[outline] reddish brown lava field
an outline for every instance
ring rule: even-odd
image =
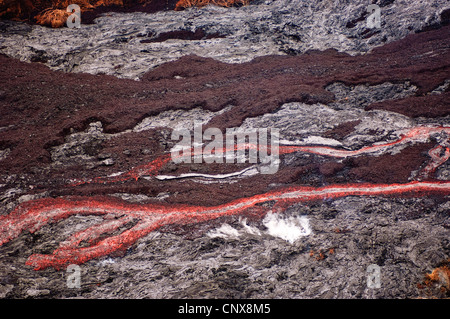
[[[449,88],[441,95],[426,95],[448,77],[450,58],[448,43],[450,25],[438,30],[411,35],[402,40],[383,46],[364,56],[351,56],[331,50],[324,52],[312,52],[298,56],[266,56],[247,63],[230,65],[206,58],[187,56],[176,61],[164,64],[144,75],[141,81],[126,80],[104,75],[72,74],[49,70],[46,66],[36,63],[25,63],[0,55],[0,79],[3,84],[0,96],[1,118],[0,147],[12,149],[9,160],[0,162],[0,169],[9,173],[30,171],[32,167],[50,163],[48,148],[62,143],[71,129],[77,131],[85,129],[90,122],[101,121],[106,132],[118,132],[131,128],[144,118],[166,110],[178,108],[187,110],[198,107],[215,112],[231,104],[235,106],[231,110],[213,118],[209,125],[221,128],[237,126],[246,118],[275,111],[284,103],[294,101],[309,103],[329,103],[333,101],[333,94],[323,88],[329,83],[340,82],[350,85],[410,81],[419,88],[415,97],[369,105],[367,109],[379,108],[391,110],[411,116],[427,116],[432,117],[449,115]],[[174,76],[182,76],[184,80],[178,81]],[[432,57],[427,53],[436,52]]]
[[[249,212],[259,214],[256,204],[281,197],[270,185],[281,184],[301,193],[305,200],[320,200],[324,195],[310,195],[314,191],[340,190],[339,196],[354,194],[390,194],[413,195],[417,192],[448,193],[448,185],[435,181],[431,170],[423,184],[407,184],[412,170],[425,166],[430,159],[428,151],[437,145],[431,142],[407,147],[395,155],[388,154],[377,157],[363,156],[338,163],[332,158],[325,158],[319,153],[293,166],[283,166],[273,175],[258,175],[220,189],[217,184],[200,184],[192,182],[145,180],[138,177],[111,183],[87,183],[72,187],[66,181],[74,179],[89,180],[119,171],[128,171],[161,158],[166,152],[157,141],[161,133],[158,129],[141,133],[130,133],[106,142],[101,147],[103,152],[118,154],[116,166],[89,170],[78,167],[47,168],[51,161],[49,148],[62,144],[68,133],[85,130],[90,122],[101,121],[106,132],[115,133],[130,129],[146,117],[177,108],[187,110],[200,107],[206,110],[218,111],[230,105],[235,107],[214,118],[205,126],[223,129],[240,125],[247,118],[274,112],[286,102],[320,103],[328,104],[334,101],[334,94],[324,89],[328,84],[339,82],[349,85],[411,82],[418,87],[417,96],[368,105],[365,110],[384,109],[415,117],[440,117],[450,115],[450,89],[438,95],[427,94],[445,81],[450,73],[449,25],[436,30],[411,35],[399,41],[388,44],[362,56],[352,56],[334,51],[312,52],[297,56],[265,56],[247,63],[230,65],[207,58],[189,56],[164,64],[145,74],[140,81],[126,80],[104,75],[72,74],[54,71],[39,63],[25,63],[0,55],[0,113],[0,149],[11,149],[8,158],[0,162],[1,174],[28,174],[35,185],[30,194],[46,191],[53,197],[25,205],[0,220],[6,228],[14,220],[20,226],[2,239],[6,242],[24,229],[35,230],[48,220],[44,212],[59,211],[53,218],[58,220],[80,211],[71,210],[72,204],[85,210],[86,214],[110,214],[117,218],[102,225],[73,235],[53,256],[30,256],[29,264],[37,268],[58,267],[69,262],[80,263],[130,245],[136,240],[156,228],[173,223],[192,223],[222,216],[218,211],[207,216],[201,214],[215,208],[228,214]],[[102,196],[114,193],[144,193],[156,196],[160,192],[177,193],[167,199],[164,207],[151,204],[139,207],[129,204],[102,201]],[[99,240],[100,233],[122,226],[136,218],[143,218],[136,224],[119,235]],[[340,138],[357,123],[351,123],[327,134]],[[221,173],[230,168],[225,165],[210,165],[208,173]],[[125,150],[137,155],[143,143],[149,151],[147,155],[127,156]],[[322,181],[308,180],[308,175],[322,173]],[[122,212],[134,212],[119,218],[114,210],[121,206]],[[144,218],[135,214],[138,209],[152,212]],[[85,239],[93,245],[85,248],[78,247],[79,242]],[[59,198],[64,195],[79,196],[72,202]],[[392,190],[389,184],[402,183],[400,190]],[[227,208],[237,203],[244,205],[242,209]],[[442,158],[448,155],[448,149],[442,149]],[[159,209],[165,213],[153,218]],[[359,182],[361,190],[351,188]],[[164,173],[165,165],[155,171]],[[174,168],[181,172],[184,167]]]

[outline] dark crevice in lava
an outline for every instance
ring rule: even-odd
[[[171,39],[190,40],[200,40],[217,38],[221,38],[226,37],[217,33],[215,34],[207,34],[204,30],[199,28],[194,31],[188,30],[178,30],[166,32],[160,34],[156,37],[150,39],[146,39],[139,41],[142,43],[146,43],[163,42]]]

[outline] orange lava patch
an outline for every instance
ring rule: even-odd
[[[450,259],[449,259],[446,264],[443,265],[434,269],[431,273],[426,275],[425,278],[425,283],[428,287],[429,286],[436,283],[450,291]]]
[[[178,11],[192,6],[201,7],[211,4],[226,7],[238,5],[247,5],[252,0],[180,0],[177,2],[166,0],[69,0],[0,0],[0,18],[24,21],[31,21],[41,25],[50,26],[56,28],[64,26],[68,17],[71,13],[66,10],[70,4],[75,4],[79,5],[82,13],[92,12],[99,9],[110,8],[114,11],[123,11],[120,9],[126,9],[126,11],[140,11],[153,12],[166,9],[174,9]]]
[[[425,275],[424,281],[417,285],[419,289],[424,290],[424,297],[429,298],[450,298],[450,259],[448,259],[443,262],[430,273]]]
[[[79,5],[82,12],[88,11],[101,6],[123,6],[124,4],[122,0],[99,0],[95,1],[83,0],[37,0],[33,1],[27,0],[0,0],[0,18],[25,21],[34,21],[39,24],[54,27],[63,27],[70,13],[65,10],[71,4],[75,4]],[[139,2],[143,2],[146,0],[139,0]]]

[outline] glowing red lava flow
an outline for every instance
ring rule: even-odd
[[[166,164],[171,161],[171,153],[165,154],[159,157],[155,160],[151,162],[134,168],[130,171],[113,176],[109,177],[98,177],[93,179],[89,181],[76,181],[68,185],[70,186],[79,186],[83,184],[94,183],[111,183],[129,180],[132,179],[138,180],[140,176],[149,175],[154,175]]]
[[[278,154],[286,154],[296,152],[304,152],[333,157],[342,158],[367,154],[371,154],[382,151],[392,146],[412,142],[427,141],[432,134],[439,133],[443,133],[450,137],[450,127],[415,127],[403,134],[400,139],[389,143],[380,144],[376,144],[362,148],[358,150],[350,150],[338,149],[326,146],[290,145],[280,145],[278,148]],[[137,180],[142,176],[153,176],[157,174],[162,167],[171,161],[171,154],[164,154],[151,162],[134,168],[130,171],[109,177],[98,177],[88,181],[76,181],[70,184],[70,186],[77,186],[88,183],[111,183],[125,181],[131,179]],[[429,153],[432,160],[429,167],[424,169],[426,171],[420,175],[424,178],[449,158],[448,155],[440,156],[439,154],[443,148],[437,145],[435,153]],[[246,144],[243,146],[234,146],[234,150],[243,149],[255,149],[267,148],[270,152],[270,147],[262,145],[256,145]],[[225,153],[230,149],[224,148],[215,150],[216,154]],[[449,147],[446,147],[446,154],[450,152]],[[190,154],[195,155],[192,148]]]
[[[86,199],[43,199],[27,202],[21,205],[8,215],[0,217],[0,246],[19,236],[23,231],[27,230],[33,233],[48,223],[53,223],[73,215],[103,215],[105,221],[73,234],[59,245],[57,249],[50,255],[34,254],[29,257],[26,264],[37,270],[53,267],[57,269],[66,267],[70,264],[80,264],[92,259],[108,255],[115,251],[126,249],[139,239],[162,226],[170,224],[188,224],[211,220],[223,216],[240,214],[249,209],[263,210],[263,207],[254,205],[268,201],[276,201],[280,206],[288,203],[349,196],[371,196],[397,194],[413,194],[436,193],[450,195],[450,182],[410,182],[412,183],[387,185],[377,184],[363,184],[335,185],[317,188],[311,187],[293,187],[232,201],[226,204],[210,207],[198,206],[144,204],[133,204],[108,198]],[[134,226],[114,235],[101,239],[102,235],[115,231],[134,220]],[[85,247],[86,242],[89,246]]]
[[[192,224],[217,218],[221,216],[241,214],[248,210],[263,214],[265,208],[256,204],[275,200],[278,211],[286,204],[329,198],[352,196],[374,196],[400,194],[422,195],[432,193],[450,195],[450,182],[425,182],[415,181],[405,184],[363,184],[333,185],[319,188],[298,186],[269,192],[247,198],[238,199],[225,204],[211,207],[199,206],[148,204],[135,204],[105,197],[101,198],[46,198],[23,203],[8,215],[0,216],[0,246],[16,238],[26,230],[33,233],[48,224],[56,222],[74,215],[103,215],[103,221],[71,235],[50,255],[34,254],[30,256],[26,263],[38,270],[53,266],[56,270],[72,264],[80,264],[92,259],[108,255],[116,251],[127,249],[139,239],[164,225],[173,224]],[[450,134],[450,128],[437,128],[419,127],[411,130],[400,139],[391,143],[375,145],[355,151],[341,150],[319,146],[288,146],[280,147],[280,154],[301,151],[339,157],[351,156],[374,152],[402,142],[428,140],[430,134],[443,132]],[[170,154],[166,154],[152,162],[138,167],[126,173],[114,177],[109,181],[118,181],[130,178],[136,179],[145,174],[156,174],[170,159]],[[447,145],[439,145],[430,151],[431,162],[424,170],[424,174],[428,174],[450,157],[450,151]],[[107,181],[107,177],[90,181],[92,182]]]
[[[439,145],[437,145],[437,146],[431,149],[428,153],[428,154],[431,158],[430,162],[429,163],[420,173],[417,179],[422,180],[428,178],[430,174],[434,172],[438,167],[447,161],[450,157],[450,147],[446,147]]]
[[[435,133],[444,133],[450,136],[450,127],[414,127],[407,132],[399,139],[389,143],[379,144],[375,144],[371,146],[364,147],[358,150],[345,150],[335,149],[331,147],[319,146],[285,146],[285,152],[294,151],[302,151],[322,155],[336,157],[348,157],[377,152],[392,146],[403,143],[428,140],[431,135]]]

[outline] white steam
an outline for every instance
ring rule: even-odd
[[[291,216],[287,217],[281,214],[277,214],[269,212],[262,221],[267,230],[263,232],[258,229],[258,228],[248,225],[246,219],[239,220],[243,227],[239,230],[227,224],[223,224],[218,228],[207,233],[207,236],[213,238],[217,237],[226,238],[231,238],[236,239],[242,235],[247,234],[261,236],[263,233],[271,236],[280,238],[290,243],[293,243],[302,237],[310,235],[312,232],[307,216]]]
[[[240,236],[240,235],[239,231],[228,224],[223,224],[222,226],[218,228],[213,231],[210,231],[207,235],[210,237],[214,238],[218,237],[225,238],[236,238]]]
[[[263,223],[268,229],[268,234],[272,236],[281,238],[291,243],[295,242],[297,240],[302,237],[309,235],[312,231],[310,226],[309,221],[306,216],[295,216],[285,217],[280,214],[268,213],[264,219]]]

